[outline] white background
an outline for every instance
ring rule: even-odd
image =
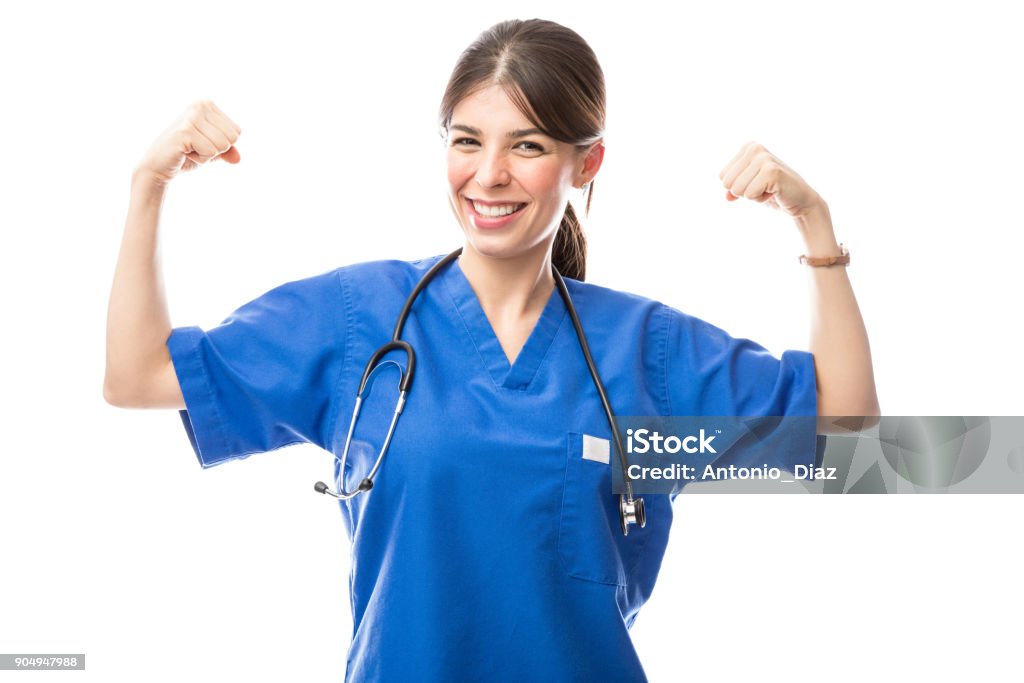
[[[795,261],[803,248],[792,222],[762,204],[726,201],[717,174],[745,141],[757,139],[795,169],[829,202],[838,236],[853,253],[849,273],[868,328],[883,412],[892,415],[1022,415],[1019,318],[1022,158],[1019,25],[988,2],[919,5],[731,2],[669,11],[626,2],[607,10],[593,2],[454,3],[406,9],[395,3],[326,9],[327,4],[175,3],[38,3],[0,15],[3,163],[0,168],[3,430],[0,494],[0,652],[86,652],[85,673],[36,674],[45,680],[341,680],[350,633],[347,542],[337,506],[311,492],[312,482],[330,472],[330,457],[312,446],[295,447],[202,471],[175,411],[116,410],[102,401],[106,304],[128,203],[130,172],[155,137],[194,99],[211,98],[242,127],[240,165],[215,163],[174,180],[163,209],[161,253],[173,324],[212,326],[241,304],[280,283],[365,259],[429,257],[458,247],[460,234],[448,210],[435,112],[455,58],[479,31],[502,19],[542,16],[571,26],[590,42],[605,68],[609,98],[607,148],[589,219],[589,280],[664,301],[778,352],[808,346],[808,272]],[[632,631],[652,681],[757,679],[1020,680],[1020,496],[682,496],[657,590]]]

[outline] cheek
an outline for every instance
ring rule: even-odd
[[[446,166],[447,177],[450,188],[454,191],[459,189],[467,183],[473,176],[473,172],[468,159],[463,155],[449,155],[447,159]]]
[[[538,198],[560,199],[564,193],[569,179],[569,174],[562,165],[549,164],[545,165],[537,165],[531,168],[525,175],[521,176],[531,195]]]

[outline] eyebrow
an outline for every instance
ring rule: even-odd
[[[527,136],[533,134],[548,135],[539,128],[530,128],[528,129],[516,129],[508,132],[506,136],[513,139]],[[478,129],[470,126],[459,124],[452,124],[449,128],[460,130],[476,136],[482,136],[482,132]]]

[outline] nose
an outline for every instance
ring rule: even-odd
[[[476,182],[482,187],[487,188],[505,185],[511,180],[506,155],[496,148],[491,150],[485,150],[477,156],[479,160],[475,175]]]

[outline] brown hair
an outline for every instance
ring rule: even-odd
[[[585,148],[602,137],[605,120],[605,89],[603,73],[592,49],[577,33],[557,23],[539,19],[503,21],[484,31],[460,56],[447,85],[439,112],[441,127],[447,132],[455,105],[478,88],[492,84],[501,85],[523,114],[538,128],[554,139]],[[563,276],[585,280],[586,242],[582,227],[571,205],[567,203],[554,243],[552,262]],[[594,184],[591,179],[587,192],[586,212],[588,213]]]

